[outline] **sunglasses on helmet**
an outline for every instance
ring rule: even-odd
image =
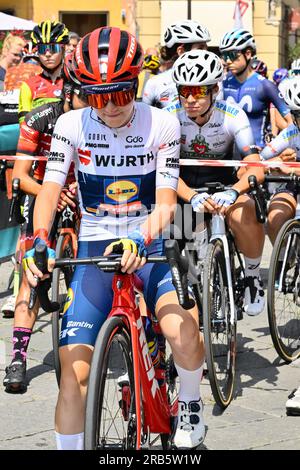
[[[50,54],[58,53],[62,51],[62,45],[57,43],[52,43],[54,44],[38,44],[37,46],[38,54],[45,54],[48,52],[52,53]]]
[[[187,99],[191,94],[195,100],[208,96],[212,88],[213,87],[204,85],[202,86],[179,86],[178,88],[178,92],[181,98]]]
[[[225,51],[221,53],[221,57],[226,63],[229,59],[229,61],[233,62],[239,58],[241,54],[239,51]]]
[[[98,85],[87,85],[82,87],[86,95],[87,101],[89,105],[97,109],[100,109],[105,107],[110,100],[113,104],[117,106],[125,106],[131,102],[134,98],[136,93],[136,82],[121,82],[119,83],[114,83]]]

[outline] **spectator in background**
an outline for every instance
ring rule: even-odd
[[[0,91],[2,91],[4,86],[4,81],[7,69],[12,66],[17,64],[21,61],[22,55],[22,49],[25,47],[26,43],[21,37],[15,36],[9,33],[3,42],[3,46],[1,55],[0,60]]]
[[[69,41],[67,45],[66,46],[66,54],[70,53],[74,51],[77,45],[80,40],[80,36],[75,32],[69,32]]]
[[[160,60],[157,49],[153,48],[147,48],[145,54],[143,65],[143,69],[138,78],[138,89],[136,99],[141,101],[143,94],[144,88],[149,79],[153,78],[155,76],[160,72],[159,67],[160,69]]]

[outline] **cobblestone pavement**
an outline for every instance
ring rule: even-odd
[[[300,361],[291,365],[284,364],[278,357],[273,347],[269,333],[266,310],[258,317],[251,318],[246,316],[238,324],[238,347],[237,372],[234,400],[224,412],[220,413],[212,398],[208,381],[203,379],[201,388],[205,406],[205,419],[207,430],[204,448],[212,449],[300,449],[300,417],[287,417],[285,411],[285,402],[290,391],[300,384]],[[50,316],[44,313],[40,313],[30,344],[28,367],[28,388],[26,394],[14,395],[5,393],[2,385],[0,389],[0,449],[54,449],[54,411],[57,394],[57,389],[51,349],[51,339]],[[5,365],[9,363],[11,358],[11,343],[12,319],[0,319],[0,383],[2,384]],[[8,295],[7,282],[12,268],[10,262],[0,266],[0,306]],[[266,285],[270,255],[270,245],[266,243],[263,262],[263,277]]]

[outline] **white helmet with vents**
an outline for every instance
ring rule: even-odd
[[[291,71],[296,70],[300,70],[300,58],[298,59],[296,59],[292,62],[291,67]]]
[[[299,76],[291,78],[285,80],[284,94],[283,96],[286,103],[292,111],[300,111],[300,76]]]
[[[243,50],[249,47],[256,51],[256,46],[254,38],[250,32],[244,29],[235,29],[226,33],[221,40],[219,47],[221,52],[228,51],[233,51],[231,50],[239,51]]]
[[[210,33],[206,27],[193,20],[186,20],[172,25],[167,28],[164,35],[164,40],[166,47],[171,48],[176,44],[196,43],[205,42],[205,43],[211,41]]]
[[[204,50],[192,50],[181,55],[174,63],[172,75],[173,79],[177,85],[199,86],[210,85],[214,85],[223,79],[223,66],[219,57],[212,52]]]

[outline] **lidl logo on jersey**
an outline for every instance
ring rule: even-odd
[[[218,102],[217,101],[215,107],[220,111],[228,115],[232,116],[236,116],[239,112],[240,111],[236,108],[225,103],[221,101]]]
[[[104,180],[105,196],[104,198],[106,203],[113,201],[120,203],[128,202],[133,199],[138,195],[139,190],[140,180],[138,179],[134,178],[130,180],[122,180],[116,181],[108,180]]]
[[[80,163],[86,166],[90,164],[91,160],[91,151],[89,150],[83,150],[79,148],[77,149],[78,153],[78,156]]]

